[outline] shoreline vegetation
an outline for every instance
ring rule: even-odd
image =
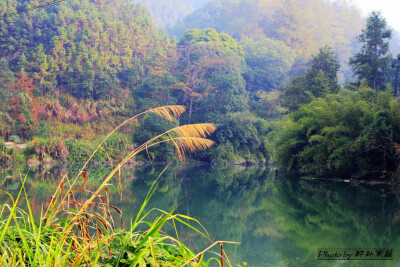
[[[42,164],[47,165],[78,163],[86,160],[90,149],[94,149],[96,143],[93,143],[88,141],[67,139],[63,140],[57,138],[53,139],[36,139],[25,144],[21,144],[13,142],[5,142],[0,138],[0,164],[7,166],[12,164],[25,163],[29,166],[33,166]],[[109,163],[112,156],[109,154],[121,156],[128,149],[134,148],[137,145],[128,141],[129,136],[120,135],[120,139],[114,139],[121,145],[105,150],[106,154],[96,156],[93,162],[100,164]],[[205,161],[190,157],[184,160],[193,164],[231,165],[248,166],[254,166],[258,165],[263,166],[267,164],[266,160],[247,160],[243,158],[228,162],[224,161],[218,162],[219,161],[211,162]],[[136,165],[157,164],[165,164],[169,161],[149,160],[149,156],[140,156],[139,159],[133,159],[126,164]],[[77,152],[75,145],[83,145],[86,149],[81,149]],[[174,155],[168,160],[178,162],[179,158]]]
[[[400,175],[400,102],[397,96],[400,64],[400,46],[394,37],[400,34],[390,29],[380,12],[373,12],[364,20],[357,8],[347,1],[307,0],[303,1],[253,0],[185,0],[186,7],[178,8],[178,0],[171,0],[162,8],[156,0],[89,0],[57,1],[48,5],[32,6],[24,0],[3,0],[0,8],[0,165],[27,163],[30,167],[42,164],[86,162],[73,176],[61,175],[58,186],[38,219],[33,216],[26,188],[27,174],[11,185],[13,192],[3,192],[9,199],[0,205],[0,265],[5,266],[164,266],[232,266],[223,246],[239,244],[233,241],[212,241],[200,222],[188,216],[155,208],[147,211],[147,204],[155,192],[166,169],[155,180],[138,212],[125,229],[122,225],[123,211],[110,202],[110,192],[119,192],[122,200],[122,165],[134,164],[178,163],[188,154],[192,155],[188,160],[199,164],[276,166],[270,173],[294,173],[295,179],[316,180],[370,185],[385,184],[398,191]],[[188,228],[208,241],[208,246],[196,253],[180,240],[177,224]],[[111,171],[100,170],[107,176],[93,184],[87,183],[89,163],[109,163]],[[157,24],[166,26],[164,30],[156,27],[148,10],[142,2],[155,14],[166,12],[171,14],[157,16]],[[313,225],[313,218],[306,215],[308,226]],[[166,234],[165,227],[172,227],[174,234]],[[259,231],[279,233],[268,227]],[[253,178],[249,175],[243,179],[243,185]],[[283,208],[272,214],[284,213],[287,207]],[[116,227],[121,220],[121,230]]]
[[[175,147],[178,157],[183,158],[187,154],[210,147],[214,142],[205,138],[215,131],[215,126],[211,124],[197,124],[178,126],[150,139],[136,148],[117,164],[97,189],[91,189],[86,184],[86,168],[96,153],[101,153],[101,145],[123,125],[148,113],[152,113],[168,121],[173,121],[185,111],[184,106],[164,106],[146,111],[126,121],[111,132],[97,147],[75,177],[63,176],[47,208],[43,210],[39,220],[34,219],[24,185],[27,177],[21,177],[21,187],[15,199],[8,193],[11,202],[2,204],[0,215],[0,263],[4,266],[30,265],[51,266],[60,265],[77,266],[94,266],[98,264],[105,266],[207,266],[213,261],[222,266],[231,264],[224,250],[224,244],[239,244],[235,242],[225,241],[212,242],[209,238],[207,232],[197,220],[181,214],[174,214],[174,210],[167,212],[156,209],[145,211],[146,206],[156,189],[161,176],[168,167],[164,169],[153,183],[138,213],[126,230],[115,229],[115,220],[120,217],[122,226],[123,211],[110,203],[108,188],[114,185],[119,188],[122,197],[121,167],[138,154],[153,146],[171,142]],[[179,241],[176,224],[183,224],[210,241],[210,246],[196,254]],[[173,224],[176,237],[165,234],[163,228],[168,222]],[[21,210],[17,205],[24,196],[28,210]],[[215,247],[221,250],[212,257],[205,256]],[[147,218],[153,213],[157,214],[155,221],[146,222]],[[83,185],[77,182],[83,180]]]
[[[162,105],[184,105],[188,110],[179,120],[165,123],[153,114],[147,114],[141,123],[135,121],[107,140],[93,158],[96,162],[123,161],[126,151],[131,151],[154,136],[178,125],[209,122],[219,126],[209,138],[216,144],[209,149],[197,152],[191,159],[216,164],[238,165],[267,164],[305,176],[359,180],[391,180],[400,177],[400,129],[397,123],[400,119],[396,83],[396,66],[400,61],[394,53],[400,52],[400,48],[391,37],[399,33],[392,32],[380,12],[372,12],[365,21],[356,8],[345,1],[306,0],[301,6],[294,0],[287,5],[275,0],[251,1],[211,1],[187,16],[173,29],[176,39],[157,28],[145,6],[124,0],[95,1],[77,0],[73,2],[66,1],[40,9],[0,19],[0,137],[0,164],[11,162],[78,162],[85,159],[107,133],[134,114]],[[135,158],[136,162],[169,162],[177,159],[173,143],[163,143],[156,149],[152,148]],[[26,8],[23,0],[7,0],[2,12],[11,13]],[[4,141],[26,144],[26,149],[8,148]],[[145,1],[148,6],[157,6],[157,1]]]

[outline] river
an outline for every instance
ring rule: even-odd
[[[149,203],[148,208],[159,208],[168,212],[176,208],[176,213],[187,215],[198,219],[208,232],[212,240],[240,241],[241,245],[225,245],[225,249],[234,266],[239,266],[245,261],[251,266],[399,266],[400,214],[400,194],[386,185],[371,186],[315,180],[305,180],[279,173],[269,168],[196,165],[197,166],[169,166],[163,174],[156,192]],[[79,170],[79,165],[28,168],[22,165],[0,168],[0,188],[16,194],[21,184],[19,174],[28,175],[26,186],[33,211],[38,217],[43,205],[50,202],[50,197],[57,187],[62,176],[74,177]],[[163,170],[164,165],[124,167],[121,173],[123,195],[121,199],[116,185],[111,190],[111,202],[123,211],[123,220],[127,226],[139,209],[152,183]],[[356,261],[336,260],[322,261],[317,259],[319,251],[323,248],[340,251],[344,249],[365,251],[378,249],[393,250],[393,260],[379,261],[360,260]],[[178,224],[179,238],[195,251],[200,251],[208,246],[210,242],[185,226]],[[88,187],[96,188],[111,169],[108,165],[89,166],[86,174]],[[8,199],[4,193],[0,198],[3,203]],[[112,182],[117,185],[116,179]],[[22,208],[25,202],[21,201]]]

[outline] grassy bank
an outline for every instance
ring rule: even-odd
[[[86,169],[90,161],[94,159],[97,153],[102,153],[101,148],[111,135],[124,125],[146,113],[153,113],[165,119],[172,121],[185,110],[180,106],[168,106],[149,110],[128,120],[109,134],[94,150],[75,177],[64,176],[53,195],[49,204],[38,220],[33,217],[25,187],[26,177],[21,179],[21,188],[15,199],[8,193],[10,201],[1,206],[0,221],[0,261],[3,266],[22,266],[29,265],[52,266],[58,265],[65,266],[77,265],[92,266],[98,265],[105,266],[208,266],[211,262],[231,265],[223,249],[223,244],[233,242],[211,242],[209,247],[198,253],[192,251],[180,241],[176,225],[181,223],[209,240],[208,235],[197,220],[184,215],[174,214],[174,211],[167,212],[157,209],[145,211],[146,206],[156,189],[162,174],[153,183],[139,211],[126,228],[116,229],[116,221],[120,219],[122,224],[123,211],[110,203],[109,188],[114,186],[121,189],[121,166],[150,147],[169,142],[173,143],[179,157],[184,157],[185,153],[207,148],[214,143],[205,138],[216,129],[210,124],[202,124],[178,126],[150,139],[128,153],[113,169],[96,189],[86,185]],[[173,235],[166,234],[165,227],[171,227],[175,230]],[[26,201],[27,210],[23,210],[19,208],[21,201]],[[218,251],[216,255],[209,251],[216,246]],[[148,219],[155,216],[153,220]]]

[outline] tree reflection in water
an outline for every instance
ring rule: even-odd
[[[163,210],[172,210],[177,208],[177,212],[197,218],[207,230],[213,240],[226,240],[242,242],[240,246],[226,246],[226,250],[231,260],[238,265],[244,260],[251,266],[331,266],[335,265],[368,266],[393,266],[394,262],[326,262],[316,261],[318,248],[394,248],[395,261],[400,234],[400,195],[386,186],[353,186],[349,184],[301,180],[284,174],[276,175],[277,171],[259,167],[201,166],[171,167],[165,172],[156,192],[149,204],[149,208],[159,208]],[[116,186],[110,189],[111,202],[123,210],[125,225],[129,225],[131,218],[136,214],[152,183],[165,167],[160,165],[152,166],[133,166],[124,168],[122,172],[123,184],[123,196],[121,200]],[[72,166],[37,167],[30,170],[28,181],[26,185],[34,213],[40,214],[43,204],[48,203],[51,195],[58,185],[57,181],[64,175],[72,175],[78,173],[80,165]],[[19,173],[24,174],[29,170],[26,166],[12,166],[0,170],[0,181],[1,189],[16,193],[20,185]],[[200,237],[194,232],[179,225],[180,239],[198,252],[209,245],[208,241]],[[89,187],[99,184],[103,177],[111,168],[106,165],[94,165],[87,173]],[[0,199],[4,203],[8,198],[3,194]]]

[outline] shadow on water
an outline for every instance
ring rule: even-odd
[[[207,230],[213,240],[226,240],[242,242],[240,246],[230,245],[225,248],[230,259],[237,265],[245,261],[251,266],[392,266],[398,262],[400,230],[400,194],[393,192],[385,186],[353,186],[349,184],[318,181],[308,181],[282,174],[277,176],[276,171],[258,167],[202,166],[169,167],[165,172],[156,193],[149,204],[149,208],[158,208],[168,211],[177,208],[177,212],[197,218]],[[128,225],[137,212],[152,183],[161,172],[165,166],[125,167],[122,172],[123,186],[123,196],[121,200],[117,187],[110,188],[112,203],[123,210],[125,225]],[[38,167],[30,171],[26,186],[34,213],[40,214],[43,205],[50,201],[50,196],[58,186],[58,182],[63,175],[71,177],[79,171],[79,165],[73,166]],[[363,261],[316,261],[318,248],[387,248],[394,249],[394,261],[369,262]],[[0,170],[0,188],[15,194],[21,185],[18,175],[27,173],[27,166],[15,166]],[[179,226],[179,238],[196,251],[200,251],[209,245],[208,241],[187,228]],[[87,174],[89,186],[96,187],[110,170],[110,165],[97,165],[89,168]],[[4,203],[8,198],[1,194],[0,199]]]

